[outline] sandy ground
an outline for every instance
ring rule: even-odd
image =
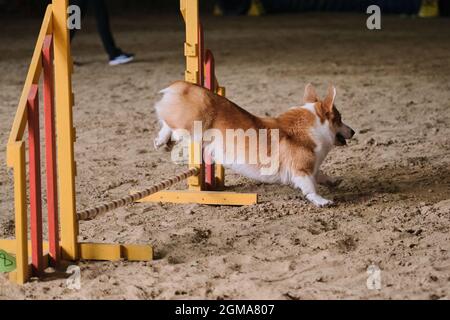
[[[193,298],[222,299],[242,298],[301,299],[361,298],[380,299],[450,299],[450,140],[450,40],[449,21],[385,17],[381,33],[365,30],[365,16],[305,14],[256,18],[206,18],[207,40],[216,53],[219,80],[227,87],[228,97],[257,115],[275,115],[300,102],[305,83],[313,82],[323,94],[328,83],[336,83],[338,90],[337,104],[346,122],[357,130],[356,138],[346,147],[333,150],[324,165],[326,173],[344,178],[343,184],[335,190],[320,189],[323,194],[336,200],[337,207],[322,209],[314,208],[304,200],[299,191],[286,187],[260,184],[229,173],[227,183],[231,190],[259,193],[260,204],[248,207],[215,207],[199,205],[135,204],[80,225],[80,241],[154,244],[156,260],[148,263],[114,262],[80,263],[82,290],[69,290],[62,276],[50,277],[44,281],[35,280],[21,287],[9,283],[4,275],[0,275],[0,299],[164,299]],[[73,45],[75,60],[81,64],[74,75],[75,106],[74,123],[77,128],[76,157],[79,172],[76,181],[78,209],[126,194],[129,190],[143,188],[179,170],[166,153],[153,150],[152,141],[159,127],[152,106],[158,97],[157,92],[173,80],[182,78],[184,67],[182,47],[184,32],[179,16],[114,18],[117,39],[122,47],[137,54],[138,60],[129,66],[109,68],[92,22],[88,23]],[[38,20],[31,20],[21,24],[6,20],[0,27],[0,211],[0,237],[12,237],[14,233],[12,175],[5,165],[5,147],[37,33]],[[382,290],[368,290],[366,270],[373,263],[381,269]]]

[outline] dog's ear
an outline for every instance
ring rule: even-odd
[[[313,87],[311,83],[310,83],[306,85],[304,95],[304,103],[314,103],[318,101],[316,91],[314,87]]]
[[[323,105],[327,111],[331,111],[333,108],[334,103],[336,95],[336,89],[334,86],[330,85],[328,89],[327,95],[323,102]]]

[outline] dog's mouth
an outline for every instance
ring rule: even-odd
[[[335,142],[337,146],[345,146],[347,143],[345,138],[342,134],[338,133],[336,135],[336,142]]]

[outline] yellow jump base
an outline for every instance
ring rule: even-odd
[[[164,202],[180,204],[190,203],[194,203],[210,205],[222,205],[235,206],[252,205],[257,203],[257,194],[248,193],[220,192],[211,191],[171,190],[159,192],[144,198],[138,201],[143,203],[148,202]]]
[[[113,244],[91,243],[78,243],[79,260],[106,261],[118,261],[122,260],[135,261],[149,261],[153,260],[153,247],[148,245],[124,244]],[[0,240],[0,248],[12,254],[16,255],[16,241],[12,239],[10,240]],[[44,269],[50,266],[49,260],[50,261],[48,253],[49,243],[45,241],[43,242],[44,256]],[[10,272],[10,280],[17,283],[17,272]],[[28,274],[31,275],[32,271],[31,264],[28,264]],[[31,240],[28,243],[28,251],[31,252]],[[64,252],[62,252],[62,256],[64,257]]]

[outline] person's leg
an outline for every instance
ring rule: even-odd
[[[81,16],[83,17],[86,15],[87,9],[88,0],[70,0],[70,5],[75,5],[79,7],[81,11]],[[71,39],[71,42],[75,35],[77,30],[75,29],[71,29],[70,32],[70,41]]]
[[[108,54],[110,61],[123,53],[118,47],[117,49],[110,27],[108,10],[104,0],[91,0],[92,6],[93,4],[97,25],[98,31],[100,35],[103,45],[105,49]]]

